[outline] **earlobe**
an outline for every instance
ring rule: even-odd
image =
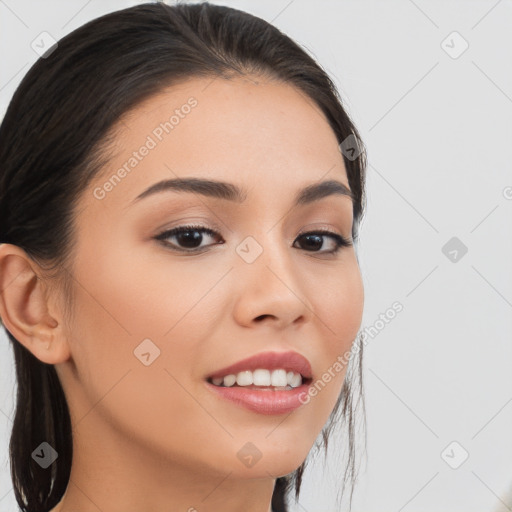
[[[36,357],[47,364],[55,364],[63,361],[69,357],[68,347],[58,320],[49,313],[44,283],[37,271],[37,265],[20,247],[10,244],[0,244],[0,315],[5,328]]]

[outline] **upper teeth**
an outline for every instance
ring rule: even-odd
[[[257,369],[253,371],[242,371],[237,374],[230,374],[223,377],[217,377],[212,379],[212,383],[218,386],[223,385],[229,387],[234,385],[235,383],[239,386],[248,386],[252,385],[267,386],[284,387],[288,385],[294,388],[302,385],[302,377],[300,373],[278,369],[271,370],[265,369]]]

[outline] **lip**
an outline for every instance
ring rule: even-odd
[[[311,365],[307,359],[299,353],[292,351],[283,352],[267,351],[255,355],[237,362],[231,365],[216,371],[207,377],[210,379],[218,377],[223,377],[230,374],[236,374],[241,371],[248,370],[253,371],[257,369],[282,369],[299,373],[306,379],[312,379],[312,373]]]
[[[211,391],[222,398],[230,401],[241,407],[260,414],[269,415],[277,415],[290,413],[306,403],[307,394],[310,383],[305,383],[298,387],[288,391],[280,391],[247,389],[243,387],[224,387],[216,386],[207,381],[204,383]]]

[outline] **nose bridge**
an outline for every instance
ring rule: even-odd
[[[263,315],[269,315],[285,323],[292,322],[298,318],[307,315],[309,306],[301,288],[298,269],[294,263],[291,252],[293,248],[284,241],[277,228],[261,229],[243,239],[236,249],[239,260],[236,265],[236,277],[238,284],[238,299],[236,312],[245,323]]]
[[[242,275],[246,272],[250,274],[255,274],[256,284],[262,280],[274,282],[280,280],[274,275],[277,274],[283,280],[288,283],[294,280],[294,270],[290,252],[291,247],[287,247],[287,243],[283,239],[277,227],[258,230],[249,235],[240,243],[236,249],[239,257],[243,263],[239,263]]]

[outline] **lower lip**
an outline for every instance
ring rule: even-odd
[[[226,387],[216,386],[206,381],[207,386],[214,392],[226,399],[231,401],[240,406],[257,413],[268,415],[275,415],[289,413],[305,404],[309,384],[305,384],[287,391],[261,390],[249,389],[242,387]]]

